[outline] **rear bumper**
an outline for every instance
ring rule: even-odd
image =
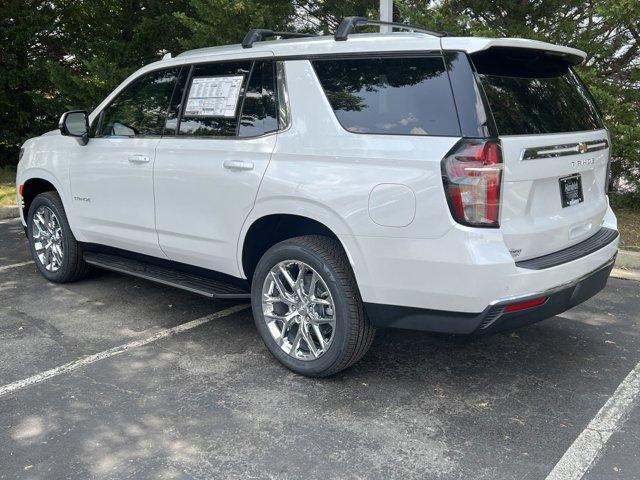
[[[542,291],[493,302],[480,313],[472,313],[436,310],[399,306],[365,303],[365,308],[370,321],[376,326],[461,334],[483,334],[512,329],[541,321],[559,314],[589,299],[604,288],[615,262],[615,254],[609,261],[595,270],[573,281]],[[547,297],[546,301],[541,305],[514,312],[504,312],[506,304],[542,297]]]
[[[497,301],[526,296],[533,292],[544,292],[579,279],[603,266],[616,254],[619,241],[615,216],[609,208],[600,226],[607,238],[596,235],[568,249],[535,260],[536,265],[532,265],[533,260],[515,262],[505,242],[500,229],[476,229],[457,225],[440,238],[401,238],[350,236],[339,235],[353,268],[362,298],[365,303],[411,307],[418,309],[461,312],[475,316]],[[536,264],[544,260],[544,265]]]

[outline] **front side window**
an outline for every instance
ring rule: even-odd
[[[239,112],[252,65],[252,61],[235,61],[196,65],[194,67],[182,108],[182,114],[179,125],[179,135],[223,137],[237,136]]]
[[[428,135],[459,136],[460,132],[455,106],[443,58],[439,56],[422,56],[418,57],[338,59],[316,60],[313,64],[320,82],[339,121],[346,130],[356,133],[409,135]]]
[[[173,68],[149,73],[141,77],[128,86],[101,112],[96,131],[96,136],[106,137],[117,136],[135,137],[140,136],[160,136],[163,132],[167,110],[179,72],[180,68]]]

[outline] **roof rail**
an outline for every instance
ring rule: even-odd
[[[242,48],[252,48],[254,42],[262,41],[266,38],[270,37],[291,38],[313,37],[318,35],[312,34],[292,32],[277,32],[267,29],[252,29],[247,32],[242,42]]]
[[[344,17],[334,35],[335,41],[346,41],[348,37],[358,25],[383,25],[401,29],[424,33],[438,37],[448,36],[446,32],[436,31],[414,26],[408,24],[382,21],[369,19],[364,17],[359,17],[354,16],[350,17]]]

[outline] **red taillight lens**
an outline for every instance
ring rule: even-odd
[[[477,227],[499,227],[499,215],[502,163],[501,149],[498,141],[492,140],[485,141],[481,140],[463,139],[449,152],[442,162],[443,181],[450,209],[455,220],[462,224]]]

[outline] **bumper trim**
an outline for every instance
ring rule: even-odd
[[[555,267],[584,257],[601,249],[618,238],[619,231],[605,227],[601,227],[596,233],[587,239],[570,247],[542,256],[526,260],[518,261],[515,263],[517,267],[532,270],[540,270]]]
[[[484,334],[513,329],[555,316],[585,301],[595,295],[604,288],[615,261],[615,254],[610,260],[586,275],[544,291],[518,296],[502,298],[492,302],[481,313],[474,313],[434,310],[401,306],[365,303],[365,310],[370,321],[374,326],[418,330],[443,333],[466,334]],[[543,296],[548,297],[545,304],[513,312],[504,312],[507,304]]]
[[[618,254],[616,252],[609,260],[599,267],[592,271],[582,276],[549,289],[539,291],[522,295],[517,295],[505,297],[490,302],[489,306],[504,305],[544,296],[550,296],[559,291],[576,285],[592,276],[602,270],[607,268],[612,269]]]

